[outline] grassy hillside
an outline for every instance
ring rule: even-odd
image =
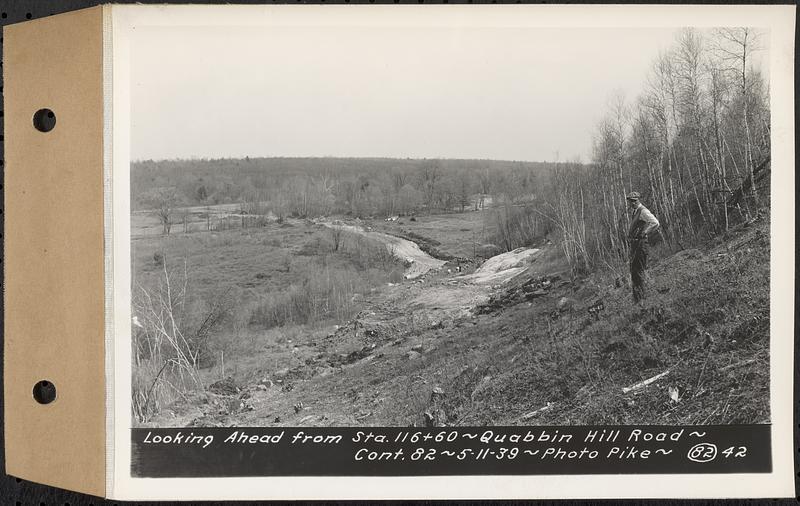
[[[517,288],[507,289],[499,298],[507,302],[491,314],[497,315],[484,331],[486,336],[503,336],[504,345],[492,347],[501,359],[490,357],[455,378],[448,405],[458,423],[585,424],[619,423],[690,424],[761,423],[769,421],[769,247],[768,216],[733,229],[728,237],[657,260],[650,270],[650,295],[643,308],[631,305],[630,290],[607,273],[564,284],[545,300],[539,299],[532,304],[508,305]],[[561,297],[567,297],[572,306],[555,321],[551,315]],[[622,390],[667,371],[666,375],[649,385],[625,394]],[[599,301],[605,307],[596,318],[586,310]]]
[[[292,324],[276,327],[249,326],[226,349],[224,372],[219,363],[202,372],[205,387],[171,403],[146,423],[157,425],[445,425],[640,424],[756,423],[769,421],[769,241],[768,215],[733,229],[728,236],[673,255],[656,250],[651,271],[651,294],[644,307],[631,306],[627,276],[610,271],[573,279],[557,247],[545,245],[523,273],[504,286],[475,285],[443,270],[412,282],[387,283],[385,279],[353,297],[357,307],[350,316],[312,324]],[[453,254],[466,248],[452,237],[429,230],[441,218],[422,223],[404,222],[402,229],[429,240],[439,237],[443,254]],[[250,281],[224,266],[240,253],[211,244],[206,254],[220,259],[219,279]],[[654,382],[631,391],[622,390],[657,376]],[[599,302],[604,305],[597,317],[587,311]],[[275,280],[291,274],[275,272]],[[462,218],[446,225],[457,226]]]

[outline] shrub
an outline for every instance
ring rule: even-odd
[[[181,394],[194,386],[200,386],[197,370],[199,352],[189,344],[185,326],[181,324],[186,296],[187,277],[185,267],[182,274],[173,272],[163,263],[163,271],[156,287],[137,286],[134,293],[133,352],[133,371],[132,408],[137,419],[141,422],[146,422],[152,414],[157,413],[162,405],[171,401],[176,393]]]
[[[497,231],[493,236],[489,237],[490,242],[500,245],[506,251],[511,251],[519,247],[528,246],[549,233],[553,230],[552,222],[542,217],[533,206],[521,207],[507,205],[494,208],[489,218],[491,228]]]
[[[188,272],[185,262],[180,270],[177,266],[168,266],[165,260],[162,266],[162,272],[154,286],[136,285],[133,296],[132,361],[133,376],[132,393],[132,413],[139,422],[146,422],[164,406],[183,396],[189,391],[203,389],[198,370],[204,366],[213,365],[213,358],[211,338],[217,329],[228,321],[232,308],[236,306],[237,297],[229,290],[213,295],[209,301],[193,298],[188,290]]]
[[[323,267],[316,270],[306,272],[302,282],[293,284],[284,292],[261,296],[253,309],[250,323],[260,325],[268,328],[293,324],[302,324],[313,323],[330,319],[347,320],[358,310],[352,295],[368,291],[370,283],[352,269],[344,268]]]
[[[282,242],[280,238],[278,237],[264,237],[261,241],[262,245],[274,247],[278,248],[282,247]]]
[[[360,270],[366,270],[377,267],[388,270],[393,268],[399,263],[398,259],[394,257],[393,252],[383,244],[358,234],[350,232],[346,232],[345,238],[341,241],[340,251],[344,253],[356,266]]]
[[[318,234],[315,234],[301,247],[297,254],[304,256],[320,256],[333,251],[333,246],[329,239]]]

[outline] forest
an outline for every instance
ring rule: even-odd
[[[358,158],[246,158],[242,159],[145,161],[133,162],[131,169],[132,204],[134,209],[150,209],[158,206],[166,197],[171,207],[240,203],[249,208],[264,205],[279,217],[309,217],[339,214],[354,216],[386,216],[443,211],[464,211],[474,193],[489,195],[499,193],[514,202],[529,198],[556,164],[548,163],[481,160]]]
[[[764,77],[751,63],[754,54],[763,49],[763,35],[750,28],[723,28],[704,33],[694,29],[682,29],[671,48],[655,58],[641,94],[631,99],[620,96],[613,97],[604,118],[597,126],[593,141],[593,160],[589,167],[560,167],[554,171],[544,203],[536,208],[557,227],[565,254],[574,266],[588,270],[627,258],[625,195],[634,189],[642,194],[644,203],[661,220],[661,237],[674,249],[683,249],[728,230],[732,224],[753,218],[757,209],[769,205],[770,122],[768,84]]]

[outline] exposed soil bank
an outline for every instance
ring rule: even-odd
[[[330,228],[334,228],[361,235],[386,246],[392,255],[407,265],[404,276],[408,280],[415,279],[433,270],[439,269],[446,261],[433,258],[425,252],[414,242],[401,238],[380,232],[368,231],[359,226],[321,221],[319,223]]]

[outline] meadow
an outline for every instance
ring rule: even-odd
[[[251,363],[260,350],[269,349],[270,360],[280,360],[284,345],[348,321],[363,309],[363,302],[386,286],[403,282],[404,264],[384,245],[354,233],[338,232],[307,219],[275,220],[244,228],[214,226],[236,218],[224,217],[208,222],[200,211],[191,213],[185,227],[176,226],[169,235],[159,233],[159,220],[151,214],[135,213],[133,220],[132,254],[134,315],[134,403],[139,421],[144,421],[163,407],[183,398],[186,392],[205,389],[209,384],[229,376],[248,377],[263,363]],[[401,237],[410,234],[419,244],[435,244],[437,253],[449,257],[473,254],[474,239],[485,234],[488,211],[472,211],[388,222],[378,219],[358,222],[369,230],[383,230]],[[211,211],[232,212],[226,208]]]

